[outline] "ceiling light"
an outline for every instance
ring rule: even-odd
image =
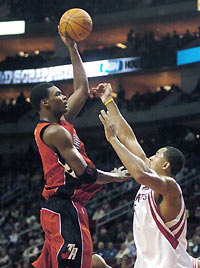
[[[125,49],[127,48],[127,46],[121,43],[117,43],[116,46],[120,48]]]
[[[23,57],[25,53],[23,52],[25,51],[21,51],[17,54],[22,57]]]

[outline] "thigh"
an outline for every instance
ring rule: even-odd
[[[89,230],[88,217],[85,208],[75,203],[70,200],[57,200],[47,203],[47,205],[41,209],[41,222],[43,229],[45,233],[45,241],[48,243],[51,257],[53,264],[55,261],[58,263],[58,267],[66,267],[66,266],[79,268],[88,268],[92,267],[92,245],[91,236]]]

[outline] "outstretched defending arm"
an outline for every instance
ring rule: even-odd
[[[64,116],[65,120],[69,121],[70,123],[76,117],[82,108],[86,101],[88,97],[89,93],[88,81],[85,70],[84,71],[83,63],[77,48],[77,44],[69,38],[66,36],[64,37],[60,32],[58,27],[59,34],[64,44],[68,47],[73,68],[73,72],[74,78],[73,82],[74,86],[74,93],[69,97],[68,102],[68,110],[66,114]]]
[[[122,115],[119,110],[113,98],[112,97],[112,89],[111,84],[107,83],[102,83],[97,86],[97,88],[93,89],[97,96],[99,96],[109,112],[109,114],[111,118],[115,124],[117,132],[117,135],[119,139],[126,148],[144,161],[147,162],[149,161],[145,154],[136,137],[132,129]]]
[[[99,116],[101,121],[104,126],[106,138],[112,146],[115,151],[119,157],[125,167],[133,178],[140,184],[145,185],[153,190],[158,193],[166,196],[176,196],[179,191],[177,186],[175,182],[172,178],[166,177],[161,177],[152,169],[140,158],[136,155],[130,151],[121,143],[117,137],[116,127],[109,115],[103,110]]]

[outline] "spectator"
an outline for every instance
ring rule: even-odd
[[[117,256],[118,251],[114,246],[113,242],[108,242],[107,244],[107,248],[105,250],[104,255],[106,259],[115,259],[116,254]]]
[[[38,248],[35,244],[34,240],[33,239],[29,239],[29,247],[26,249],[25,250],[23,253],[24,260],[27,262],[33,262],[35,260],[39,253],[39,249]]]
[[[192,256],[196,257],[195,258],[199,257],[200,253],[200,236],[197,234],[196,233],[193,237],[191,247],[192,245]]]
[[[110,240],[107,229],[105,228],[101,228],[99,232],[98,240],[103,242],[106,243],[110,241]]]
[[[18,234],[14,229],[9,237],[10,238],[10,242],[15,244],[16,242],[17,244],[18,238]]]
[[[3,248],[0,253],[0,267],[2,267],[6,265],[11,265],[11,261],[9,257],[5,248]]]
[[[130,248],[130,246],[135,244],[133,237],[133,234],[131,230],[128,234],[124,243],[126,246],[126,247]]]
[[[97,254],[98,254],[102,257],[105,258],[105,247],[104,242],[100,241],[99,243],[98,241]]]
[[[117,254],[116,257],[117,258],[118,258],[122,259],[124,256],[129,254],[130,250],[129,247],[128,249],[124,243],[122,243],[120,249]]]
[[[97,220],[102,219],[100,218],[104,217],[105,213],[103,209],[100,207],[98,208],[97,209],[93,215],[92,220],[96,221]]]

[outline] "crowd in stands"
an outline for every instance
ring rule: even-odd
[[[40,206],[43,201],[41,197],[41,193],[44,181],[43,176],[42,167],[39,155],[30,144],[29,149],[18,151],[8,152],[1,155],[0,168],[1,183],[0,194],[1,207],[0,216],[0,267],[9,267],[26,268],[30,262],[36,259],[40,252],[44,241],[43,234],[39,221],[39,214]],[[110,212],[121,208],[125,208],[129,202],[133,202],[138,186],[132,179],[124,183],[113,183],[105,185],[102,190],[93,197],[94,201],[90,201],[87,206],[90,222],[94,251],[104,257],[113,268],[126,268],[133,267],[136,257],[136,249],[132,229],[132,222],[133,214],[132,207],[127,213],[113,219],[109,218]],[[200,198],[199,167],[200,165],[199,144],[198,140],[183,138],[179,146],[185,152],[186,158],[186,167],[177,179],[181,185],[183,192],[188,212],[188,249],[191,255],[196,257],[200,257],[200,228],[199,224],[200,216],[200,208],[199,204]],[[99,169],[110,170],[115,166],[120,166],[120,163],[116,156],[102,138],[99,145],[102,149],[97,151],[90,148],[85,148],[90,156]],[[190,147],[194,142],[196,150],[188,150],[188,141]],[[104,220],[106,222],[97,229],[96,223]],[[97,203],[95,200],[103,196],[103,200]],[[174,146],[173,133],[172,132],[170,138]],[[150,142],[153,149],[156,143]],[[17,195],[13,194],[17,188]],[[91,133],[91,139],[95,137]],[[109,157],[105,158],[108,153]],[[156,144],[158,146],[163,144]]]
[[[0,62],[0,70],[13,70],[22,69],[37,68],[48,67],[48,63],[50,60],[53,54],[53,52],[51,51],[40,51],[39,54],[35,54],[35,51],[33,54],[23,53],[25,52],[18,52],[20,53],[14,56],[10,56],[6,57],[6,59]]]
[[[2,100],[0,107],[0,121],[9,123],[11,122],[15,122],[23,115],[27,113],[32,109],[31,103],[27,101],[24,96],[23,92],[15,99],[11,98],[8,104],[4,101],[6,100]]]
[[[187,28],[184,34],[179,34],[174,30],[172,34],[168,32],[164,35],[162,37],[158,38],[153,31],[146,32],[142,35],[136,32],[132,29],[128,32],[127,37],[127,45],[132,55],[141,57],[141,67],[146,68],[164,66],[169,66],[176,65],[176,57],[177,59],[176,52],[179,50],[183,49],[194,41],[199,39],[200,33],[200,26],[198,30],[192,33]]]
[[[116,46],[110,47],[105,47],[101,49],[91,50],[86,50],[82,53],[82,57],[84,61],[91,61],[103,59],[108,59],[122,57],[135,56],[140,57],[140,68],[152,68],[164,66],[172,66],[176,65],[176,58],[177,60],[176,52],[184,48],[192,42],[199,39],[200,33],[200,26],[197,31],[192,33],[187,29],[183,35],[179,34],[174,30],[173,34],[167,33],[159,38],[155,35],[153,31],[147,32],[143,34],[136,32],[132,29],[128,32],[127,37],[127,49],[122,49]],[[9,70],[37,68],[48,67],[55,65],[61,65],[71,61],[68,59],[61,59],[59,60],[54,58],[53,52],[48,51],[42,52],[36,55],[22,56],[17,55],[13,57],[9,56],[4,60],[0,62],[0,70]]]
[[[179,86],[172,84],[169,89],[166,90],[163,86],[160,86],[160,90],[153,92],[147,90],[145,93],[136,92],[131,99],[125,99],[125,90],[120,86],[117,98],[116,100],[118,104],[119,108],[123,108],[126,112],[136,111],[147,110],[158,105],[163,106],[182,104],[200,100],[200,88],[199,86],[200,82],[198,81],[196,86],[193,91],[189,93],[183,92]],[[6,103],[5,100],[1,100],[0,107],[0,122],[10,123],[12,122],[16,122],[24,115],[25,115],[31,111],[29,118],[31,121],[35,121],[37,118],[37,113],[33,111],[32,107],[30,103],[24,96],[23,92],[15,99],[10,99],[9,103]],[[79,116],[83,114],[87,111],[89,107],[95,107],[97,100],[99,104],[99,101],[92,95],[88,99],[86,103]]]

